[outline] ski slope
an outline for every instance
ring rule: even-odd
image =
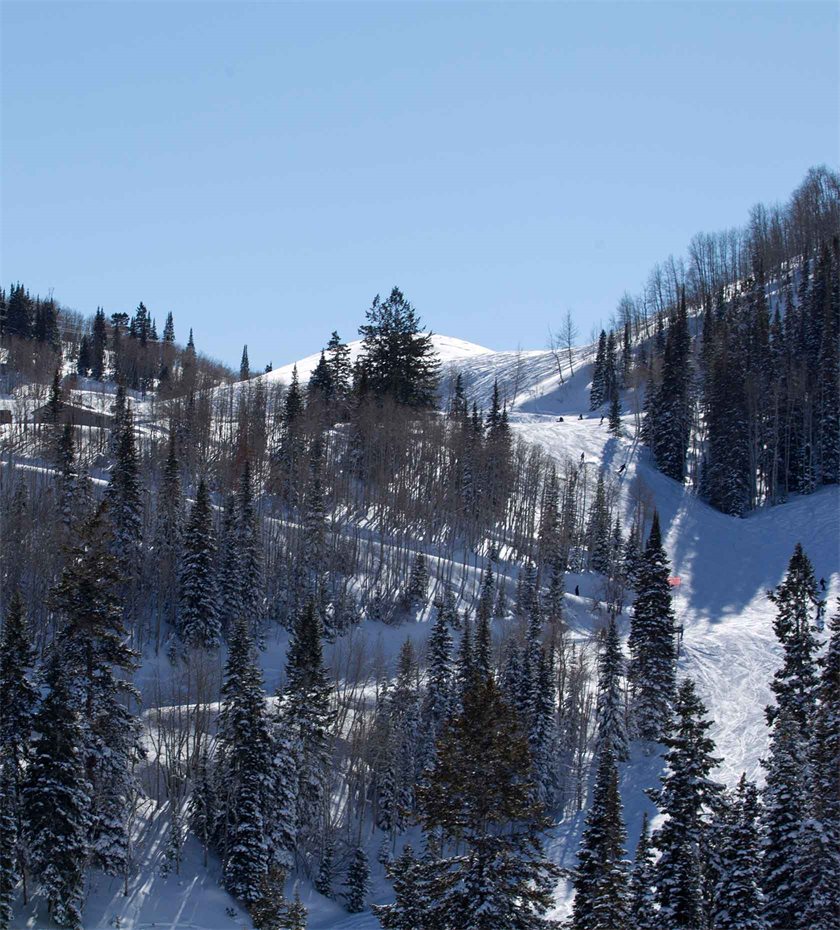
[[[772,629],[773,610],[766,593],[782,579],[795,543],[800,541],[813,563],[817,578],[826,578],[829,604],[840,594],[840,488],[828,488],[740,519],[717,513],[684,488],[658,473],[635,438],[641,401],[632,390],[622,395],[624,437],[612,438],[600,413],[588,411],[592,348],[582,347],[560,361],[549,351],[497,352],[460,340],[435,335],[447,380],[461,372],[468,395],[486,409],[494,382],[498,382],[514,431],[561,461],[570,458],[589,470],[611,472],[619,483],[623,523],[626,527],[636,497],[654,500],[660,514],[665,545],[680,587],[675,589],[674,606],[683,631],[678,672],[694,677],[714,724],[713,733],[722,762],[716,777],[732,785],[744,770],[750,778],[761,780],[760,760],[767,746],[763,711],[770,698],[768,684],[780,660]],[[187,842],[180,876],[160,873],[166,821],[165,810],[144,810],[136,853],[137,871],[125,896],[121,881],[95,874],[89,882],[85,926],[90,929],[163,927],[209,930],[251,927],[245,911],[220,888],[218,864],[203,865],[201,848],[192,836]],[[662,761],[635,748],[633,759],[622,767],[621,784],[631,852],[637,840],[642,811],[656,813],[643,791],[656,785]],[[308,882],[301,881],[300,890],[312,930],[372,930],[380,925],[370,912],[349,916],[340,905],[317,894]],[[590,574],[568,575],[567,589],[580,585],[580,596],[567,595],[567,619],[573,632],[585,637],[606,621],[592,606],[600,580]],[[364,637],[367,648],[392,657],[407,634],[422,644],[427,635],[428,623],[396,629],[366,622],[349,636]],[[545,838],[549,854],[562,867],[574,866],[583,813],[559,822]],[[283,664],[285,637],[279,635],[262,657],[267,686],[273,690]],[[390,888],[375,857],[380,838],[374,835],[369,844],[374,887],[369,902],[388,901]],[[37,899],[17,914],[13,927],[44,927],[43,902]],[[557,889],[554,917],[568,913],[572,889],[563,881]],[[299,376],[304,384],[320,353],[297,361]],[[289,381],[292,363],[260,377],[273,381]],[[463,564],[458,572],[465,577],[476,573],[473,564]],[[629,617],[620,617],[625,636]]]

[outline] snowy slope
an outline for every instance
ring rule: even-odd
[[[681,585],[675,591],[676,614],[684,629],[679,672],[693,677],[715,723],[713,734],[723,763],[717,777],[731,784],[744,770],[751,778],[761,778],[759,761],[767,746],[763,709],[769,698],[768,683],[779,661],[767,592],[781,580],[795,543],[801,541],[819,577],[827,579],[830,599],[840,594],[839,488],[830,488],[739,519],[720,514],[656,471],[635,439],[640,399],[630,390],[623,397],[625,435],[620,439],[611,438],[599,413],[589,413],[588,392],[592,359],[591,347],[574,350],[572,360],[561,358],[562,384],[555,356],[548,351],[496,352],[459,340],[436,336],[446,379],[461,371],[468,394],[486,409],[494,381],[498,381],[516,431],[561,461],[571,458],[596,474],[600,468],[616,476],[626,517],[639,495],[657,503],[667,550]],[[217,928],[251,927],[243,910],[219,888],[217,863],[205,871],[197,842],[189,840],[181,876],[159,875],[165,820],[164,812],[148,810],[140,826],[137,854],[138,870],[125,897],[120,882],[97,875],[90,884],[85,926],[90,928],[123,927]],[[654,812],[643,790],[656,784],[661,762],[657,757],[644,757],[638,753],[622,770],[622,790],[631,848],[636,842],[642,809]],[[301,896],[310,913],[311,930],[372,930],[380,925],[369,912],[352,916],[302,882]],[[580,585],[581,596],[567,595],[567,618],[573,633],[586,638],[607,619],[592,606],[600,583],[596,575],[568,575],[567,589]],[[392,657],[407,634],[422,644],[427,635],[427,623],[397,629],[366,623],[349,635],[364,638],[367,649]],[[557,824],[546,839],[551,857],[562,866],[574,865],[583,814]],[[285,638],[279,635],[262,656],[267,687],[273,690],[283,665]],[[374,859],[376,839],[370,851],[374,873],[373,903],[388,900],[389,887]],[[37,900],[14,922],[16,927],[43,927],[43,909]],[[571,890],[562,882],[557,890],[556,917],[566,914]],[[481,566],[471,562],[460,565],[454,577],[473,580]],[[318,359],[318,353],[296,363],[303,381]],[[291,364],[262,377],[275,381],[289,381]],[[327,661],[338,667],[335,657],[328,652]],[[621,620],[626,635],[628,617]]]
[[[493,354],[491,350],[477,344],[453,337],[432,334],[432,342],[444,366],[456,361],[471,359],[482,355]],[[281,383],[288,384],[292,376],[293,368],[297,365],[299,380],[305,385],[318,362],[320,357],[320,351],[306,357],[272,370],[272,371],[257,377],[266,383]],[[350,354],[351,364],[355,362],[361,352],[362,340],[356,340],[347,344]]]

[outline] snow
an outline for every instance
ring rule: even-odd
[[[658,473],[635,438],[642,398],[632,389],[622,395],[624,437],[611,437],[599,413],[589,413],[588,392],[592,359],[591,347],[574,349],[570,374],[568,353],[561,353],[562,385],[554,353],[543,350],[496,352],[462,340],[435,335],[447,379],[460,370],[468,395],[485,408],[496,379],[508,404],[513,429],[560,460],[583,461],[584,468],[611,473],[617,483],[626,527],[634,501],[643,496],[657,503],[672,571],[682,582],[673,592],[676,615],[684,630],[680,653],[679,674],[692,676],[715,724],[712,733],[724,762],[714,776],[732,785],[744,770],[750,778],[761,780],[760,760],[767,747],[763,711],[770,698],[768,684],[780,660],[772,629],[773,610],[766,593],[781,581],[795,543],[800,541],[813,563],[817,579],[826,578],[828,605],[840,594],[839,488],[832,487],[738,519],[714,511],[688,491]],[[143,928],[153,926],[206,928],[251,927],[243,910],[218,887],[218,864],[205,871],[197,841],[188,840],[181,877],[159,875],[162,839],[166,821],[163,812],[147,811],[141,819],[136,873],[124,898],[120,882],[96,875],[89,890],[85,927]],[[656,813],[643,789],[657,785],[662,760],[635,746],[630,762],[622,766],[621,783],[631,851],[636,845],[643,810]],[[427,622],[395,628],[367,623],[328,650],[328,661],[339,667],[341,653],[362,638],[369,653],[392,657],[408,634],[421,645],[428,633]],[[370,912],[350,916],[337,904],[321,897],[303,880],[300,887],[312,930],[372,930],[380,925]],[[567,589],[580,585],[581,596],[567,595],[568,620],[574,633],[588,637],[606,618],[592,611],[599,581],[592,574],[567,576]],[[557,824],[545,839],[550,855],[561,867],[573,866],[584,818],[582,813]],[[286,636],[273,637],[262,657],[267,686],[271,692],[281,676]],[[372,837],[369,852],[373,874],[372,903],[388,901],[389,887],[375,858],[379,839]],[[37,900],[12,925],[33,928],[45,925]],[[563,881],[558,885],[554,917],[568,913],[572,889]],[[474,580],[482,565],[466,557],[455,577]],[[304,382],[319,359],[319,352],[297,362],[299,375]],[[289,382],[293,366],[286,364],[261,378]],[[151,661],[142,671],[149,683],[154,673]],[[620,618],[622,634],[627,635],[627,614]],[[433,579],[439,568],[432,559],[430,565]],[[350,343],[355,357],[361,343]]]
[[[477,344],[453,337],[432,334],[432,342],[444,366],[454,362],[492,354],[491,350]],[[252,380],[258,379],[268,383],[279,383],[288,384],[291,380],[294,367],[297,366],[300,382],[305,384],[318,363],[321,351],[275,369]],[[355,340],[348,343],[351,365],[361,355],[362,340]]]

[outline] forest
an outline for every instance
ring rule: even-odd
[[[675,607],[674,571],[654,491],[581,454],[554,455],[517,426],[516,396],[497,380],[486,397],[472,389],[468,362],[443,362],[418,312],[398,287],[372,301],[359,328],[359,350],[332,332],[309,378],[251,371],[245,346],[238,373],[176,341],[172,312],[161,330],[142,301],[132,313],[82,315],[15,283],[0,298],[0,495],[0,928],[11,927],[31,901],[40,899],[57,927],[85,927],[86,890],[94,872],[132,886],[143,824],[165,823],[161,871],[180,877],[189,843],[257,930],[303,930],[308,919],[301,888],[395,930],[834,930],[840,903],[840,606],[833,609],[807,551],[790,539],[787,570],[770,595],[778,664],[770,685],[761,780],[718,781],[713,725],[697,685],[681,666],[683,622]],[[653,469],[721,514],[737,519],[840,482],[840,186],[836,172],[814,168],[784,207],[756,208],[745,229],[692,239],[687,259],[656,266],[641,296],[624,296],[613,319],[578,356],[556,343],[558,382],[585,379],[589,418],[606,420],[606,441],[648,456]],[[620,784],[631,759],[662,758],[633,852]],[[582,824],[575,866],[559,866],[546,847],[553,827],[577,819]],[[555,889],[565,880],[575,888],[569,915],[554,916]],[[374,871],[388,883],[388,900],[373,895]],[[596,617],[584,636],[578,617]]]

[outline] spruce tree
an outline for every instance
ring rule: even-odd
[[[218,614],[218,603],[214,569],[215,541],[212,523],[212,512],[209,492],[203,478],[199,484],[196,496],[184,534],[180,589],[179,632],[182,641],[190,647],[213,649],[219,647],[221,630]]]
[[[816,711],[818,677],[816,664],[817,642],[813,631],[821,621],[824,605],[818,594],[817,584],[810,561],[803,551],[801,544],[797,543],[789,563],[786,577],[769,597],[776,607],[774,631],[783,649],[783,665],[775,674],[770,686],[776,698],[776,705],[767,708],[767,719],[770,724],[783,707],[789,708],[797,721],[803,738],[812,725]]]
[[[655,866],[656,891],[660,922],[674,930],[705,930],[706,920],[704,893],[707,864],[704,856],[711,819],[723,786],[711,780],[710,773],[720,760],[713,757],[714,741],[707,735],[712,723],[705,718],[706,709],[697,695],[693,681],[685,679],[679,687],[674,709],[674,722],[665,742],[668,748],[666,755],[667,769],[661,779],[662,788],[651,794],[667,820],[654,835],[654,844],[662,853]]]
[[[48,667],[45,681],[47,692],[35,720],[36,736],[24,794],[26,825],[32,868],[39,879],[46,895],[50,916],[60,926],[75,930],[82,927],[82,907],[85,871],[90,851],[92,788],[85,771],[85,739],[81,715],[84,705],[70,672],[72,667],[58,648],[54,648]]]
[[[222,691],[222,705],[219,717],[217,782],[221,788],[221,821],[223,828],[221,843],[225,888],[250,907],[259,900],[270,857],[268,843],[272,805],[272,780],[273,748],[261,673],[256,658],[254,645],[244,618],[234,625]]]
[[[280,696],[278,724],[286,729],[293,743],[297,769],[297,807],[298,851],[305,851],[313,845],[320,835],[324,813],[324,802],[330,758],[330,729],[332,721],[331,694],[332,690],[323,660],[322,627],[311,599],[298,617],[287,652],[285,688]]]
[[[248,356],[248,346],[244,344],[240,364],[239,377],[240,381],[246,381],[250,379],[250,368]]]
[[[91,840],[94,862],[108,874],[124,874],[129,858],[129,802],[136,790],[134,768],[144,754],[140,739],[140,723],[130,708],[139,701],[139,695],[128,678],[137,668],[139,655],[129,645],[120,600],[120,571],[118,559],[112,554],[113,540],[105,519],[106,503],[94,515],[82,529],[77,546],[70,550],[66,565],[52,598],[52,605],[62,619],[59,638],[62,660],[74,678],[74,685],[85,721],[85,774],[92,787]]]
[[[263,589],[261,528],[254,502],[254,494],[250,462],[246,460],[240,480],[236,503],[237,507],[237,546],[240,594],[239,598],[243,614],[250,624],[256,638],[258,638],[261,603],[261,593]]]
[[[112,439],[114,446],[114,460],[106,493],[110,521],[113,528],[115,549],[121,561],[128,566],[132,573],[136,572],[137,548],[141,540],[143,507],[132,408],[125,395],[125,387],[120,383],[117,393]]]
[[[599,337],[590,390],[590,409],[595,410],[602,405],[607,396],[606,391],[606,381],[607,377],[606,368],[607,333],[602,329]]]
[[[674,618],[668,581],[669,567],[662,543],[658,513],[655,512],[649,537],[637,576],[636,588],[637,594],[630,626],[629,645],[631,657],[629,674],[632,690],[632,708],[636,730],[642,740],[656,741],[660,739],[668,726],[675,689],[676,657]]]
[[[359,363],[364,373],[367,386],[376,396],[389,396],[398,403],[414,407],[432,407],[436,405],[439,376],[439,361],[430,334],[424,332],[418,314],[396,286],[384,302],[377,295],[366,315],[366,323],[358,329],[362,339],[362,353]]]
[[[0,930],[8,930],[12,918],[14,897],[18,881],[22,874],[19,854],[20,846],[19,828],[21,816],[21,806],[17,788],[17,775],[14,764],[10,756],[0,749]]]
[[[605,743],[600,746],[593,797],[582,836],[574,882],[575,894],[571,925],[572,930],[615,930],[626,926],[628,918],[627,866],[624,859],[626,836],[619,793],[616,760],[609,744]]]
[[[175,431],[170,430],[167,454],[157,498],[154,551],[158,568],[157,583],[157,605],[159,618],[174,627],[177,618],[178,584],[183,542],[183,505],[179,463],[176,452]]]
[[[655,902],[654,871],[654,859],[648,815],[644,812],[640,834],[630,875],[629,892],[629,927],[633,930],[658,930]]]
[[[610,397],[609,417],[608,421],[609,431],[613,436],[618,437],[621,435],[621,405],[619,393],[617,387],[612,393]]]
[[[540,833],[548,823],[535,799],[530,777],[531,761],[526,738],[512,709],[505,703],[493,679],[474,677],[464,694],[462,711],[453,718],[438,743],[436,763],[426,782],[418,788],[420,821],[427,835],[440,838],[441,856],[428,862],[429,899],[428,926],[467,927],[483,930],[511,927],[533,930],[544,925],[544,914],[552,900],[551,891],[558,872],[543,856]]]
[[[794,708],[786,704],[779,709],[772,724],[769,753],[764,763],[766,779],[763,791],[762,827],[764,852],[763,867],[764,917],[768,930],[810,930],[810,925],[804,922],[811,891],[811,879],[807,851],[807,829],[809,789],[803,763],[805,748]]]
[[[430,903],[428,899],[424,879],[424,864],[416,858],[411,845],[406,844],[398,858],[386,868],[386,872],[392,883],[395,899],[394,904],[373,906],[373,910],[384,930],[425,930],[428,926],[426,919]]]
[[[365,910],[367,896],[370,890],[370,869],[367,855],[363,847],[358,846],[355,850],[349,867],[344,885],[345,889],[344,896],[348,913],[360,913]]]
[[[596,709],[596,738],[598,747],[609,746],[616,762],[626,761],[629,757],[629,753],[625,717],[625,704],[622,680],[624,672],[624,658],[614,616],[611,616],[603,641],[599,657],[597,702]]]
[[[840,604],[838,609],[829,622],[830,639],[823,660],[818,692],[819,700],[809,751],[810,758],[812,827],[806,852],[808,860],[807,873],[810,877],[811,892],[804,916],[814,930],[830,930],[832,922],[840,911]]]
[[[334,867],[335,869],[335,845],[331,839],[327,839],[322,850],[319,865],[318,872],[314,882],[314,886],[316,891],[323,896],[329,898],[333,898]]]
[[[754,785],[743,775],[731,801],[722,817],[718,872],[719,877],[715,888],[713,922],[714,930],[764,930],[763,905],[761,894],[761,846],[758,819],[758,794]]]

